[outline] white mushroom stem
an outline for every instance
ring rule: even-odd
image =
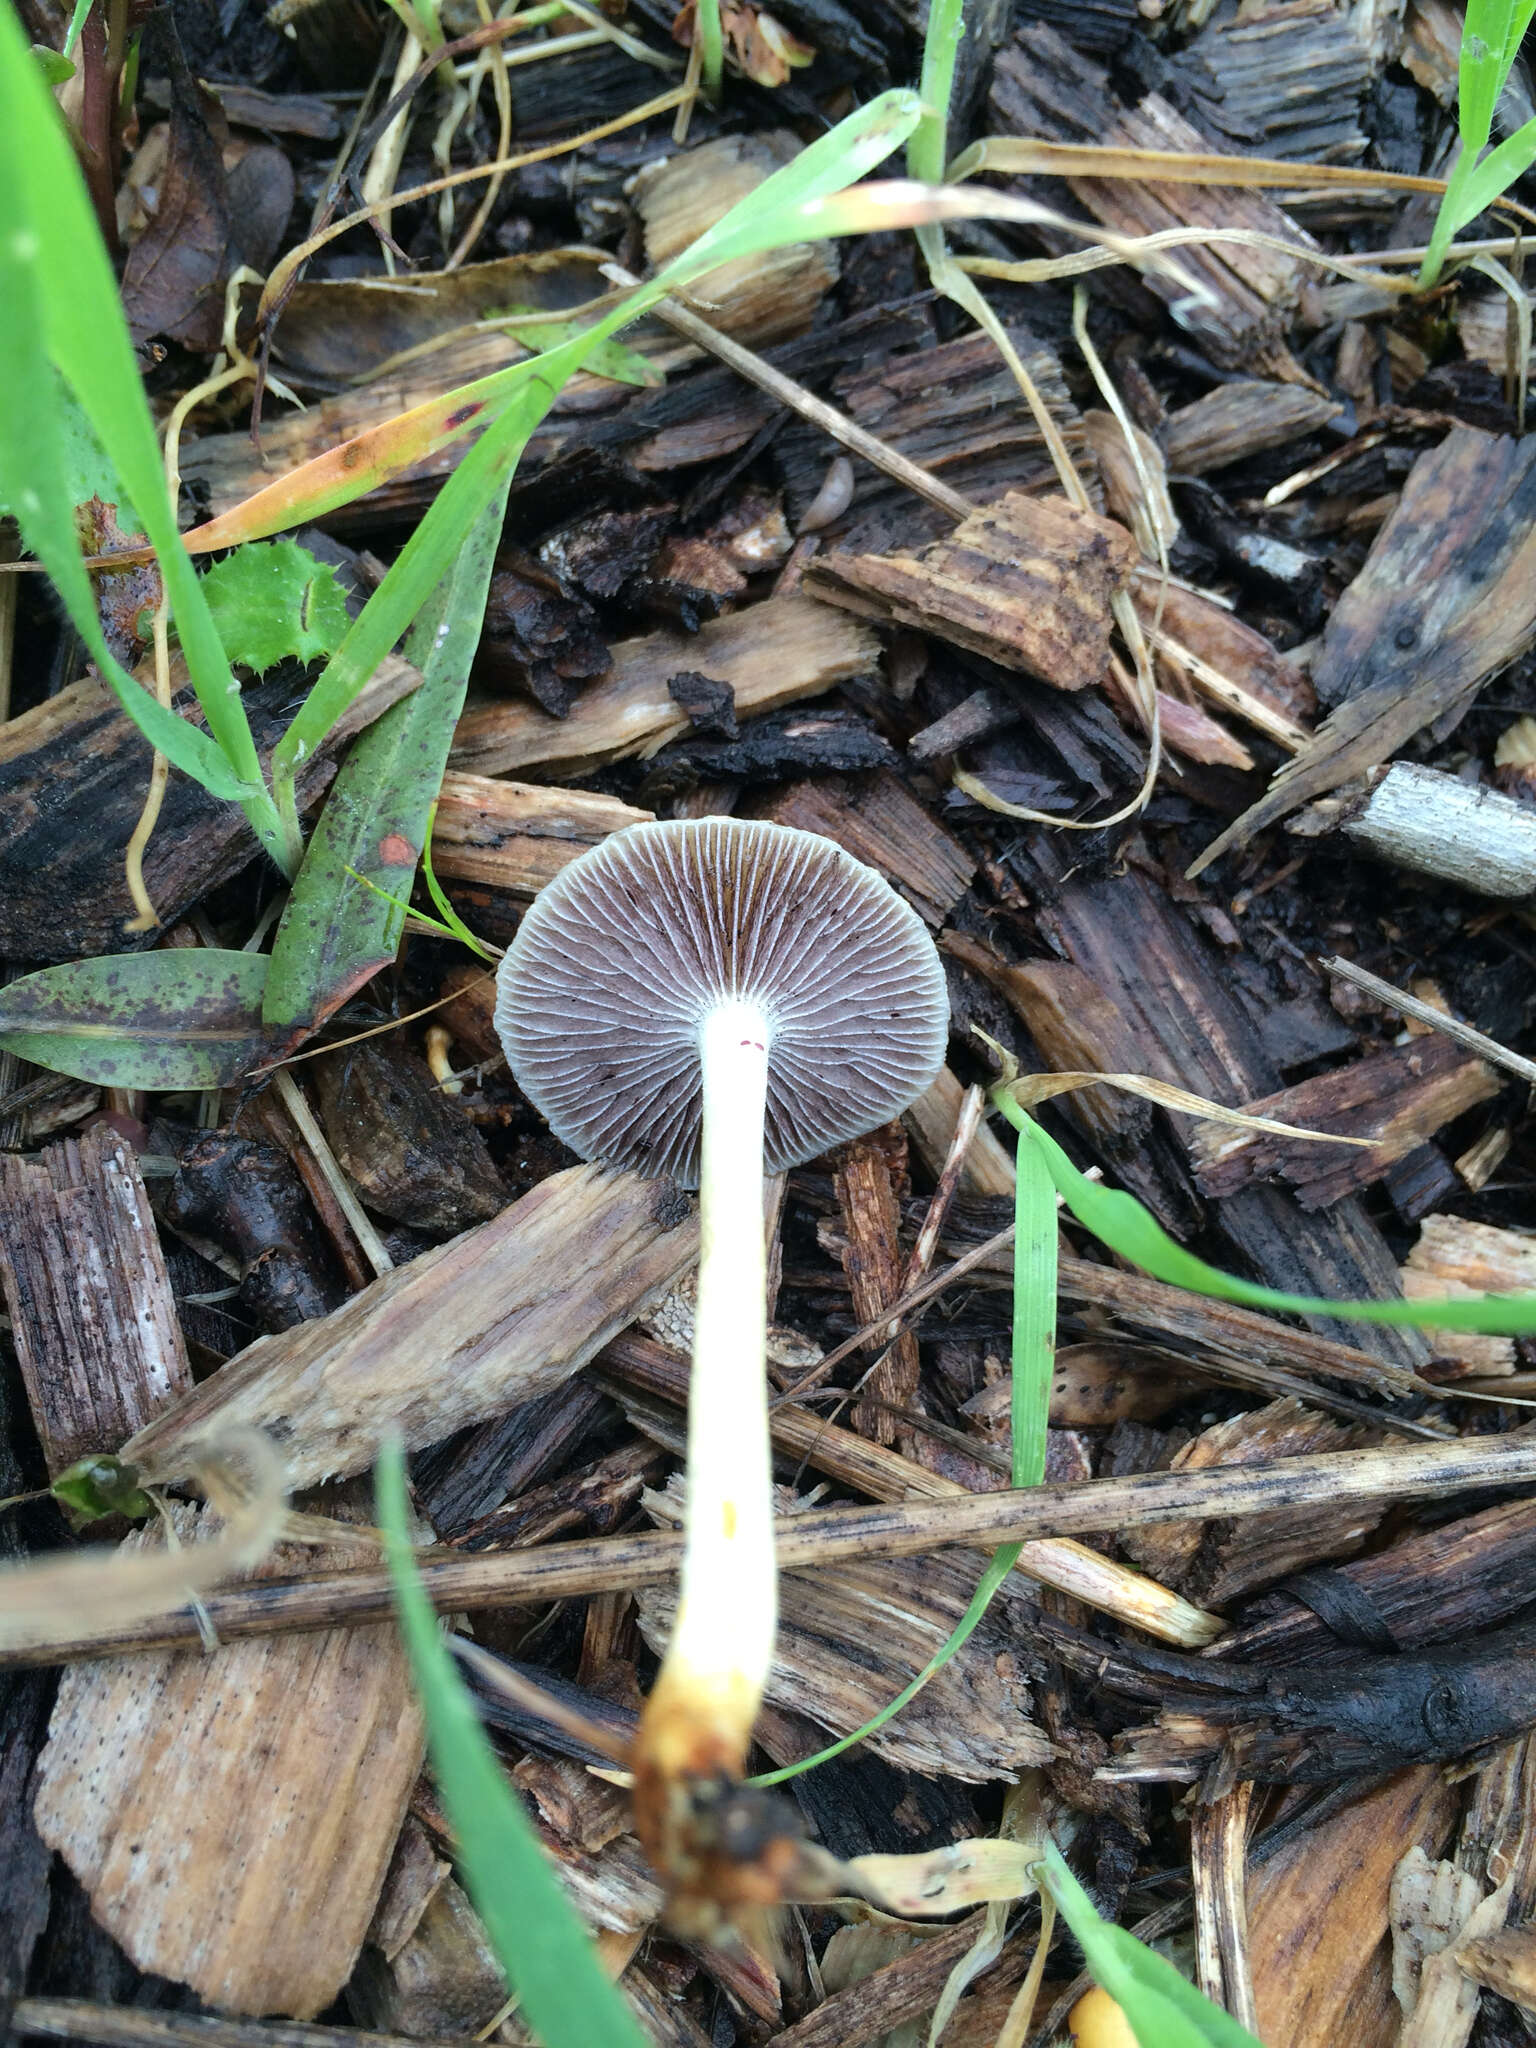
[[[771,1454],[765,1370],[766,1276],[763,1205],[763,1157],[769,1030],[756,1007],[732,1002],[712,1011],[701,1028],[702,1111],[701,1246],[689,1410],[685,1552],[676,1625],[646,1713],[651,1749],[664,1773],[741,1768],[771,1664],[777,1617]]]

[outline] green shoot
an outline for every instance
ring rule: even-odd
[[[723,66],[723,38],[719,0],[696,0],[695,33],[700,43],[702,84],[706,96],[712,101],[717,100],[722,86]]]
[[[644,2048],[645,2038],[619,1991],[604,1974],[593,1944],[558,1881],[520,1801],[510,1789],[440,1634],[440,1626],[417,1576],[408,1530],[403,1456],[397,1442],[381,1452],[376,1475],[377,1516],[393,1581],[397,1614],[427,1722],[429,1750],[447,1814],[456,1834],[461,1872],[524,2017],[543,2048]]]
[[[1418,279],[1426,289],[1438,280],[1453,238],[1499,198],[1536,160],[1536,118],[1529,121],[1485,157],[1496,108],[1536,7],[1536,0],[1467,0],[1461,44],[1458,85],[1458,119],[1461,147],[1439,208]]]
[[[1054,1194],[1044,1163],[1021,1132],[1017,1151],[1011,1399],[1011,1485],[1021,1488],[1040,1484],[1045,1473],[1046,1435],[1054,1362],[1054,1336],[1057,1290],[1057,1227]],[[946,1641],[907,1686],[861,1727],[805,1759],[752,1780],[760,1786],[775,1786],[839,1756],[885,1726],[954,1657],[983,1619],[994,1595],[1016,1565],[1022,1545],[1001,1545],[990,1561],[965,1612]]]
[[[1035,1869],[1043,1890],[1054,1903],[1080,1945],[1092,1977],[1118,2003],[1141,2048],[1261,2048],[1253,2035],[1188,1982],[1169,1962],[1124,1929],[1103,1919],[1055,1846],[1047,1845],[1043,1862]]]

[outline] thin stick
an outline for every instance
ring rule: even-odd
[[[274,1075],[274,1085],[283,1104],[320,1167],[376,1276],[393,1271],[393,1261],[346,1178],[297,1083],[285,1069],[279,1068]]]
[[[1536,1064],[1502,1046],[1494,1039],[1406,993],[1337,955],[1320,959],[1320,970],[1350,983],[1409,1018],[1422,1023],[1473,1050],[1489,1061],[1536,1085]]]
[[[913,1556],[952,1546],[972,1547],[1302,1508],[1329,1502],[1438,1497],[1465,1489],[1536,1484],[1536,1435],[1516,1432],[1431,1446],[1343,1452],[1252,1465],[1061,1484],[943,1500],[833,1509],[789,1517],[776,1525],[776,1546],[781,1569],[803,1569],[861,1559]],[[468,1557],[423,1554],[420,1579],[435,1608],[444,1613],[533,1604],[663,1582],[675,1576],[684,1549],[681,1535],[659,1532],[554,1545],[544,1549]],[[392,1582],[386,1571],[353,1571],[250,1584],[204,1599],[207,1615],[221,1639],[382,1622],[392,1614]],[[0,1668],[45,1665],[197,1643],[196,1618],[182,1612],[131,1627],[94,1631],[73,1642],[5,1651]]]
[[[283,2020],[261,2021],[114,2006],[76,1999],[31,1998],[20,2001],[11,2014],[11,2027],[16,2034],[97,2043],[103,2048],[422,2048],[421,2042],[348,2028]]]

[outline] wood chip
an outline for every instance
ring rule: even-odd
[[[1060,498],[1031,498],[1012,492],[969,516],[946,538],[933,543],[919,554],[830,554],[818,558],[806,572],[805,588],[864,616],[927,631],[1007,667],[1026,670],[1060,689],[1079,690],[1102,680],[1108,665],[1112,594],[1124,586],[1138,553],[1126,529],[1094,513],[1079,511]]]
[[[530,898],[572,860],[612,832],[653,820],[655,814],[600,794],[449,771],[444,777],[434,821],[432,848],[434,869],[441,879],[471,881]]]
[[[770,600],[709,622],[694,636],[667,629],[614,645],[610,674],[584,691],[568,717],[557,720],[526,701],[473,704],[459,722],[452,759],[455,769],[486,775],[538,767],[564,776],[607,760],[649,755],[689,730],[689,719],[669,692],[670,677],[684,670],[701,670],[733,687],[738,716],[747,716],[808,698],[878,667],[879,651],[875,636],[840,612],[803,595]]]
[[[192,1378],[162,1249],[133,1150],[118,1133],[103,1123],[30,1159],[11,1153],[0,1159],[0,1274],[22,1376],[51,1477],[88,1453],[110,1453],[170,1401],[191,1392]]]

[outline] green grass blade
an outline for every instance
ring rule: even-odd
[[[963,34],[963,0],[930,0],[919,91],[923,112],[908,144],[908,176],[929,185],[943,182],[948,157],[947,140],[948,117],[960,41]]]
[[[1170,1963],[1125,1930],[1103,1919],[1053,1843],[1038,1870],[1041,1882],[1080,1945],[1092,1977],[1119,2004],[1141,2048],[1262,2048],[1254,2036],[1189,1983]]]
[[[704,90],[712,101],[718,97],[722,83],[724,50],[719,0],[696,0],[695,32],[699,39],[701,52],[701,77]]]
[[[1443,210],[1449,221],[1447,242],[1492,205],[1536,162],[1536,117],[1532,118],[1472,167],[1466,177],[1444,195]]]
[[[1536,1294],[1479,1296],[1458,1300],[1342,1301],[1286,1294],[1213,1268],[1177,1244],[1133,1195],[1099,1186],[1080,1173],[1060,1146],[1014,1102],[999,1094],[999,1107],[1020,1132],[1027,1130],[1042,1153],[1053,1183],[1073,1215],[1110,1248],[1157,1279],[1196,1293],[1270,1311],[1399,1326],[1429,1326],[1517,1336],[1536,1331]]]
[[[62,119],[30,55],[17,19],[10,7],[0,7],[0,187],[6,195],[8,254],[31,269],[33,299],[46,351],[77,399],[126,488],[157,554],[196,691],[214,739],[228,766],[219,795],[244,785],[246,814],[263,842],[281,856],[283,843],[274,808],[265,792],[249,723],[190,560],[181,545],[152,421],[118,298],[116,283]],[[17,412],[22,396],[12,386],[5,397],[8,415]]]
[[[502,1967],[542,2048],[646,2048],[645,2038],[621,1994],[603,1972],[593,1944],[563,1890],[516,1795],[511,1791],[440,1636],[439,1622],[420,1586],[407,1531],[403,1454],[396,1443],[381,1452],[376,1476],[377,1514],[393,1581],[397,1615],[426,1717],[431,1758],[444,1805],[457,1837],[461,1872]]]
[[[274,942],[263,1015],[267,1026],[284,1045],[296,1044],[396,956],[406,913],[390,892],[409,897],[412,874],[425,845],[479,635],[510,482],[510,472],[486,503],[449,568],[416,617],[402,650],[422,671],[421,685],[355,741],[327,798]]]
[[[1018,1141],[1011,1402],[1011,1485],[1021,1488],[1041,1483],[1045,1470],[1047,1425],[1054,1365],[1058,1235],[1054,1192],[1044,1159],[1022,1131]],[[913,1680],[865,1724],[817,1753],[752,1780],[761,1787],[778,1785],[846,1752],[888,1723],[953,1658],[985,1616],[992,1599],[1016,1564],[1022,1545],[1004,1545],[994,1553],[967,1608],[949,1637]]]

